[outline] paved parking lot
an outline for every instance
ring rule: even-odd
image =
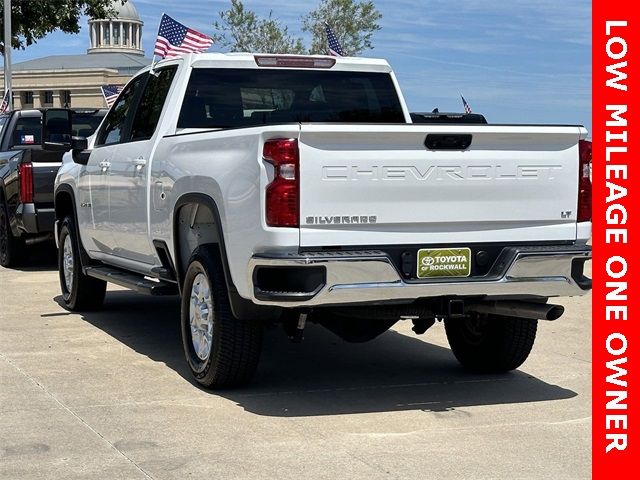
[[[307,478],[534,479],[581,479],[590,477],[591,384],[591,297],[564,300],[568,312],[558,322],[541,323],[534,352],[519,371],[506,375],[474,376],[462,371],[449,351],[441,324],[416,337],[404,323],[369,344],[349,345],[319,327],[309,327],[303,344],[290,344],[279,330],[268,331],[262,361],[254,384],[246,389],[211,393],[194,386],[183,357],[178,324],[179,305],[175,298],[147,298],[111,286],[103,312],[72,314],[60,307],[57,269],[47,253],[19,271],[0,269],[0,479],[70,479]]]

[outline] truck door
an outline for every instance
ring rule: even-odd
[[[109,190],[109,179],[116,146],[125,140],[125,133],[131,120],[132,108],[144,85],[145,76],[140,76],[127,85],[111,109],[97,134],[96,140],[88,162],[79,175],[78,184],[77,212],[83,244],[87,250],[101,253],[108,256],[114,255],[114,245],[113,226],[110,221]]]
[[[113,147],[113,156],[111,160],[110,174],[108,178],[110,199],[110,218],[115,239],[116,255],[125,259],[149,265],[157,264],[155,251],[148,233],[148,209],[149,161],[156,142],[158,122],[177,68],[173,66],[157,70],[153,75],[146,73],[146,83],[132,115],[132,120],[127,132],[125,141]]]

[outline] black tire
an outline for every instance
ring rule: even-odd
[[[184,281],[181,306],[181,327],[184,350],[188,364],[197,382],[205,388],[214,388],[237,387],[248,383],[253,376],[258,364],[262,347],[263,329],[259,324],[235,318],[231,311],[224,274],[218,249],[215,245],[206,245],[198,248],[190,259]],[[204,306],[204,296],[201,305],[206,311],[205,319],[210,319],[213,323],[209,330],[211,334],[208,353],[204,350],[198,355],[194,346],[190,317],[192,293],[195,282],[197,287],[206,281],[209,293],[206,297],[211,301]],[[203,310],[193,307],[194,315],[199,311],[201,320]]]
[[[98,309],[103,305],[106,289],[106,282],[86,275],[82,271],[80,256],[78,249],[79,243],[75,226],[72,217],[68,216],[62,222],[59,235],[58,264],[59,277],[63,300],[65,307],[72,311],[85,311]],[[67,266],[71,271],[71,281],[69,286],[65,277],[65,261],[72,260],[72,264]],[[70,248],[72,255],[68,257],[65,253],[65,248]]]
[[[530,353],[535,341],[538,320],[532,319],[509,317],[494,315],[479,315],[466,319],[445,319],[445,329],[452,352],[460,363],[468,370],[479,372],[502,372],[514,370],[524,363]]]
[[[14,237],[10,226],[8,212],[5,202],[0,200],[0,266],[5,267],[14,267],[19,265],[23,261],[25,245],[22,239],[18,237]]]

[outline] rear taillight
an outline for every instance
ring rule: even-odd
[[[18,168],[19,184],[20,188],[19,191],[19,195],[20,203],[33,203],[33,168],[31,163],[21,163]]]
[[[263,159],[274,166],[274,179],[266,188],[266,222],[268,226],[277,227],[299,227],[299,154],[298,143],[296,139],[275,139],[265,142],[263,150]]]
[[[590,177],[592,156],[592,143],[587,140],[579,140],[579,164],[578,181],[579,181],[577,222],[591,221],[592,216],[592,186]]]

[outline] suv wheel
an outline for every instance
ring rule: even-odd
[[[3,200],[0,204],[0,266],[5,267],[12,267],[18,265],[23,258],[24,244],[21,238],[17,238],[13,236],[9,222],[8,210]]]
[[[68,309],[73,311],[92,310],[100,308],[104,300],[106,289],[106,282],[83,274],[78,248],[79,242],[76,236],[76,231],[72,217],[67,217],[63,220],[60,230],[58,256],[59,277],[64,304]]]
[[[261,326],[234,317],[231,311],[224,275],[217,247],[212,245],[199,247],[191,257],[185,277],[181,307],[181,326],[184,351],[190,368],[195,378],[203,387],[210,388],[238,386],[249,382],[256,370],[261,350],[263,330]]]
[[[477,315],[464,319],[445,319],[445,327],[448,340],[453,353],[459,362],[468,370],[483,372],[502,372],[514,370],[524,363],[531,351],[535,340],[537,329],[537,320],[524,318],[508,317],[496,315]]]

